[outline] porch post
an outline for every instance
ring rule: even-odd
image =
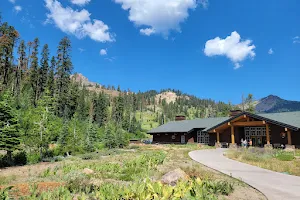
[[[234,127],[235,126],[231,125],[231,143],[234,144],[235,144],[235,138],[234,131]]]
[[[269,126],[270,125],[266,124],[266,135],[267,145],[270,145],[270,139],[269,130]]]
[[[219,144],[220,143],[219,132],[217,132],[217,144]]]
[[[292,145],[291,132],[288,128],[287,133],[288,139],[287,137],[288,141],[288,145]]]

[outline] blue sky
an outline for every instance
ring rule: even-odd
[[[253,0],[249,1],[231,0],[164,0],[37,0],[1,0],[0,10],[4,21],[7,21],[18,29],[22,39],[29,41],[39,36],[41,44],[49,44],[53,55],[60,39],[66,35],[70,37],[73,46],[72,57],[75,71],[83,74],[92,81],[107,85],[121,85],[122,90],[129,88],[134,91],[159,90],[165,88],[175,88],[202,98],[210,98],[227,102],[239,103],[242,94],[252,93],[256,99],[272,94],[291,100],[300,100],[299,80],[300,68],[300,1],[296,0],[283,1],[275,0]]]

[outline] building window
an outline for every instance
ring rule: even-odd
[[[209,144],[209,134],[206,132],[198,131],[197,134],[197,139],[198,143],[205,144]]]

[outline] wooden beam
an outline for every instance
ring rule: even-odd
[[[288,145],[292,145],[291,132],[290,130],[287,131],[288,141]]]
[[[264,121],[250,121],[248,122],[235,122],[231,124],[234,126],[265,126],[266,122]]]
[[[270,145],[270,139],[269,130],[269,126],[270,125],[266,124],[266,136],[267,144]]]
[[[231,143],[234,144],[235,144],[235,138],[234,131],[234,127],[235,126],[231,125]]]
[[[217,142],[219,145],[220,141],[219,132],[217,132]]]

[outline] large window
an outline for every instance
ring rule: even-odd
[[[249,139],[250,141],[252,137],[265,137],[266,135],[266,128],[264,127],[245,127],[245,139],[249,141]],[[270,132],[270,127],[269,130]],[[271,138],[271,135],[270,136]]]
[[[209,144],[209,134],[206,132],[198,131],[197,134],[197,139],[198,143],[207,144]]]

